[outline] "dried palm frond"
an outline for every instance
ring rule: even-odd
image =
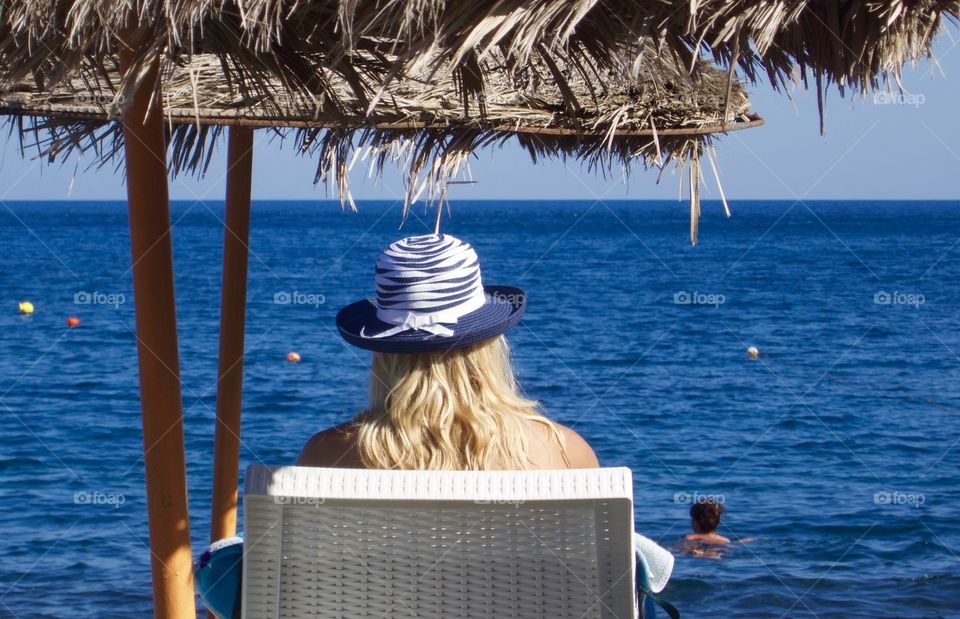
[[[453,75],[464,113],[472,109],[482,114],[486,79],[480,64],[496,53],[512,68],[555,62],[576,71],[595,84],[597,75],[650,54],[645,41],[654,41],[658,56],[693,70],[701,53],[711,53],[720,64],[738,66],[751,81],[764,76],[777,87],[797,72],[805,83],[811,75],[822,90],[832,84],[864,93],[887,77],[896,81],[903,63],[926,57],[944,17],[955,20],[960,12],[960,0],[581,0],[531,2],[523,0],[452,2],[445,0],[186,0],[180,2],[116,0],[0,0],[0,86],[31,78],[44,89],[74,76],[83,64],[105,77],[123,41],[137,41],[137,57],[116,91],[127,100],[147,72],[142,69],[162,53],[165,64],[187,64],[195,53],[210,53],[220,58],[225,76],[246,97],[276,94],[268,82],[280,83],[285,92],[326,97],[334,108],[340,101],[330,78],[337,75],[353,90],[352,99],[374,105],[392,78],[421,73]],[[562,75],[555,75],[567,106],[575,109],[581,99],[569,95]]]

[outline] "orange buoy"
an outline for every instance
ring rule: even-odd
[[[287,356],[287,361],[293,363],[299,363],[301,360],[301,356],[296,352],[290,351]]]
[[[80,322],[79,318],[73,316],[69,316],[71,317],[68,317],[66,323],[68,327],[74,327],[79,326]]]

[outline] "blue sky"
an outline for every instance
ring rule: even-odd
[[[815,93],[795,89],[790,98],[762,83],[749,87],[754,110],[766,119],[765,127],[731,134],[718,142],[719,164],[725,191],[730,199],[960,199],[960,125],[956,114],[960,98],[960,36],[953,27],[941,35],[935,47],[939,65],[927,62],[905,70],[903,82],[908,94],[901,97],[840,98],[835,90],[829,93],[826,104],[826,135],[819,135]],[[451,199],[595,199],[668,199],[678,197],[679,178],[669,173],[656,185],[656,173],[636,166],[625,184],[617,171],[612,179],[589,174],[577,164],[549,161],[534,165],[518,147],[508,146],[482,152],[470,166],[477,185],[455,187]],[[126,199],[122,177],[109,168],[75,174],[76,163],[49,165],[20,158],[15,139],[4,134],[5,144],[0,151],[0,200]],[[268,131],[258,131],[255,140],[253,194],[255,199],[319,199],[334,197],[312,183],[315,162],[283,148]],[[171,185],[172,199],[223,199],[224,143],[204,179],[178,178]],[[391,199],[403,193],[400,175],[388,172],[380,186],[358,174],[352,182],[358,199]],[[707,182],[703,198],[718,197],[713,182]]]

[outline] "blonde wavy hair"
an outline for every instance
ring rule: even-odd
[[[530,464],[526,422],[532,421],[543,425],[558,442],[567,461],[563,438],[556,425],[539,411],[537,402],[526,399],[520,392],[515,379],[505,338],[501,336],[472,345],[443,352],[412,354],[374,353],[371,375],[370,407],[356,417],[352,425],[361,462],[367,468],[452,470],[527,469]]]

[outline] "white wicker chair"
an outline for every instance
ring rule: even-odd
[[[244,619],[327,617],[470,617],[631,618],[635,616],[632,490],[631,472],[625,468],[589,469],[562,471],[484,472],[385,471],[253,466],[247,469],[244,500],[245,544],[242,611]]]

